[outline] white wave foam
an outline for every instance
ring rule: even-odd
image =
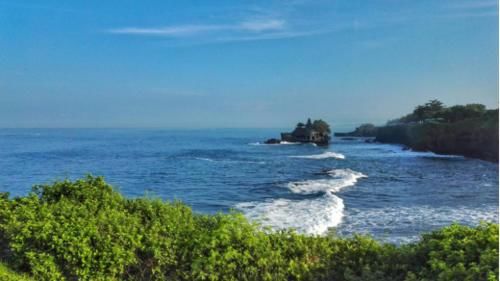
[[[414,155],[418,157],[439,158],[450,159],[463,159],[466,157],[459,155],[452,155],[442,154],[438,154],[431,152],[423,152],[411,151],[407,153],[411,153]]]
[[[459,159],[463,159],[464,157],[459,155],[441,154],[437,154],[433,152],[427,151],[416,151],[409,149],[405,150],[400,146],[394,145],[390,145],[385,149],[387,149],[389,153],[394,153],[398,156],[407,157],[417,157],[438,158],[442,158]]]
[[[359,178],[367,177],[367,176],[359,172],[354,171],[350,169],[336,169],[326,172],[333,178],[329,179],[310,180],[293,182],[288,183],[287,186],[292,192],[302,194],[310,194],[322,192],[336,192],[340,190],[345,187],[351,186],[355,184]]]
[[[197,157],[194,158],[194,159],[202,161],[204,161],[216,163],[237,163],[242,164],[240,163],[247,164],[256,164],[263,165],[267,163],[265,161],[261,161],[243,160],[239,160],[221,159],[217,160],[209,158]]]
[[[295,145],[302,144],[299,142],[293,142],[281,141],[280,143],[276,143],[268,144],[260,142],[258,142],[248,143],[248,145],[258,146],[261,145],[268,145],[272,146],[283,145]]]
[[[293,145],[302,144],[299,142],[293,142],[281,141],[280,144],[283,145]]]
[[[429,152],[416,151],[409,149],[405,150],[402,146],[393,144],[368,143],[363,143],[358,145],[357,145],[355,150],[351,151],[350,155],[368,157],[378,157],[376,158],[385,157],[426,158],[437,159],[465,159],[465,157],[460,155],[436,154],[437,153]]]
[[[197,160],[212,162],[217,162],[214,160],[209,158],[195,157],[196,161]]]
[[[328,151],[321,154],[309,155],[291,156],[288,157],[295,158],[314,159],[325,159],[330,158],[341,159],[345,159],[345,156],[342,154],[334,152]]]
[[[412,242],[418,240],[420,235],[416,234],[410,235],[403,230],[410,226],[413,233],[429,232],[429,230],[441,228],[455,222],[468,225],[476,225],[481,221],[485,221],[499,223],[498,207],[491,206],[479,207],[473,207],[459,206],[455,207],[445,206],[438,207],[426,206],[418,206],[406,207],[400,206],[398,207],[391,207],[368,209],[351,208],[347,211],[346,218],[337,228],[339,234],[346,234],[361,233],[375,235],[380,239],[384,241],[396,243],[403,243]]]
[[[342,222],[344,205],[342,199],[330,193],[327,193],[323,196],[316,199],[295,200],[281,199],[277,199],[264,202],[250,202],[237,204],[236,208],[242,211],[246,217],[253,221],[260,223],[263,227],[270,227],[275,230],[293,228],[300,233],[311,234],[323,234],[327,232],[329,228],[334,227]]]

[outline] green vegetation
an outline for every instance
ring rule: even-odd
[[[296,128],[303,128],[312,129],[322,134],[327,134],[327,135],[331,133],[331,130],[329,124],[325,121],[321,119],[317,120],[314,120],[312,123],[310,118],[309,117],[306,124],[305,124],[301,122],[297,123]]]
[[[453,225],[423,236],[418,243],[399,246],[383,244],[363,235],[349,238],[307,236],[298,234],[290,230],[277,232],[266,231],[249,222],[240,214],[197,215],[190,208],[178,202],[166,203],[158,199],[147,198],[129,199],[123,197],[101,178],[89,176],[81,180],[57,182],[51,185],[36,186],[29,196],[11,199],[5,193],[0,197],[0,280],[341,280],[496,280],[498,276],[498,225],[484,223],[475,228]]]
[[[312,123],[312,128],[322,134],[330,134],[331,132],[331,130],[329,124],[321,119],[317,120],[313,120],[315,121]]]
[[[34,279],[32,278],[30,278],[25,275],[19,274],[14,272],[5,266],[4,264],[0,263],[0,280],[11,281],[29,281]]]
[[[439,100],[432,100],[424,104],[416,107],[413,112],[402,117],[388,122],[387,125],[395,125],[406,124],[416,122],[440,122],[451,123],[465,120],[467,119],[480,118],[486,115],[492,115],[496,111],[498,116],[498,110],[487,110],[485,106],[481,104],[476,104],[458,105],[447,107]]]
[[[379,142],[403,144],[415,150],[428,151],[444,154],[455,154],[498,162],[498,142],[499,138],[498,131],[498,109],[488,111],[485,106],[480,104],[471,104],[446,107],[438,100],[433,100],[423,105],[417,106],[413,112],[402,117],[388,122],[386,126],[378,128],[376,138]]]

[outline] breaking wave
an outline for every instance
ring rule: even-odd
[[[339,229],[339,234],[361,233],[366,234],[379,234],[383,233],[386,235],[379,235],[383,241],[395,243],[399,244],[413,242],[420,238],[419,234],[410,235],[401,230],[401,225],[411,225],[417,233],[424,232],[446,226],[452,223],[458,223],[468,225],[473,225],[483,221],[498,223],[498,208],[492,206],[478,207],[456,206],[458,207],[444,206],[436,206],[419,205],[415,206],[404,206],[377,208],[350,208],[347,212],[346,218]]]
[[[295,158],[314,159],[325,159],[330,158],[341,159],[345,159],[345,156],[342,154],[334,152],[328,151],[321,154],[309,155],[290,156],[288,157]]]
[[[347,169],[334,169],[326,173],[332,178],[328,179],[311,180],[288,183],[287,186],[293,193],[303,194],[324,193],[320,198],[298,200],[282,199],[276,199],[263,202],[250,202],[237,204],[236,208],[244,212],[247,218],[260,223],[263,227],[270,227],[273,229],[279,229],[292,228],[301,233],[318,235],[326,233],[330,227],[334,227],[340,224],[344,215],[344,207],[343,200],[333,193],[345,187],[354,185],[359,178],[366,177],[364,174]]]
[[[251,220],[259,223],[265,227],[270,227],[273,229],[281,229],[292,228],[301,233],[310,234],[323,234],[327,232],[329,228],[334,227],[341,223],[343,216],[344,205],[342,199],[330,193],[328,193],[321,197],[316,199],[293,200],[285,199],[276,199],[263,202],[249,202],[236,204],[236,208],[244,212],[245,216]]]
[[[332,178],[328,179],[309,180],[293,182],[288,183],[287,186],[293,193],[306,194],[310,194],[329,191],[333,192],[337,192],[343,188],[346,187],[355,185],[358,179],[362,178],[367,176],[359,172],[354,171],[350,169],[335,169],[327,172],[327,174]]]

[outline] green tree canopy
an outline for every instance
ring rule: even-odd
[[[426,119],[438,117],[436,116],[445,109],[442,102],[436,99],[433,100],[431,100],[425,104],[417,106],[413,112],[414,118],[415,116],[417,121],[421,121]]]
[[[321,119],[317,120],[314,120],[314,122],[312,124],[313,129],[319,131],[317,132],[329,134],[331,133],[331,130],[329,124]]]
[[[447,107],[440,101],[436,99],[433,99],[423,105],[418,105],[412,112],[404,116],[387,122],[388,125],[394,125],[402,123],[406,123],[423,121],[429,119],[434,119],[441,118],[445,121],[450,122],[455,122],[467,119],[480,117],[487,113],[486,107],[482,104],[476,104],[476,103],[464,105],[458,105]]]

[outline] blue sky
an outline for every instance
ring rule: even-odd
[[[0,0],[0,127],[163,127],[168,128],[287,127],[308,117],[325,119],[338,128],[348,128],[363,122],[381,123],[411,111],[413,107],[435,97],[449,105],[477,102],[496,108],[498,103],[498,5],[496,0],[412,1],[403,0],[275,1],[63,1],[48,0],[42,1]]]

